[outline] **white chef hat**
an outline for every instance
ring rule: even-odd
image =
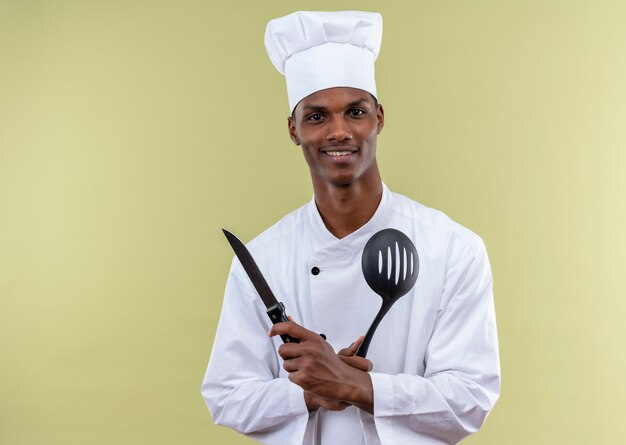
[[[289,105],[291,112],[301,100],[314,92],[333,87],[351,87],[364,90],[377,97],[375,79],[374,64],[380,49],[382,37],[382,16],[377,13],[353,11],[321,12],[300,11],[272,20],[266,26],[265,43],[267,52],[273,64],[286,78]]]

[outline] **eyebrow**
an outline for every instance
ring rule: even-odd
[[[303,111],[325,111],[328,109],[322,105],[318,105],[312,104],[310,105],[306,105],[303,107]],[[352,108],[363,104],[368,102],[369,101],[365,98],[361,98],[350,103],[345,107],[348,108]]]
[[[303,108],[303,112],[306,111],[325,111],[326,109],[326,107],[319,105],[305,105]]]
[[[352,108],[369,102],[368,99],[362,98],[348,104],[348,108]]]

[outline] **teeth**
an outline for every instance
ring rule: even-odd
[[[326,152],[328,155],[333,156],[345,156],[351,154],[352,152],[348,150],[344,151],[330,151]]]

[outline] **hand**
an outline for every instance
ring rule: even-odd
[[[309,391],[304,390],[304,399],[307,406],[308,411],[312,412],[320,408],[323,408],[329,411],[341,411],[350,406],[350,404],[342,401],[334,400],[327,399],[319,396]]]
[[[357,369],[367,372],[371,371],[373,366],[370,360],[363,358],[354,356],[358,348],[364,337],[361,336],[347,348],[342,348],[336,355],[345,363]],[[322,398],[309,391],[304,391],[304,396],[307,407],[310,413],[321,407],[331,411],[340,411],[351,405],[346,402]]]
[[[354,342],[350,346],[346,348],[341,349],[337,354],[340,359],[345,363],[357,369],[367,372],[371,371],[373,369],[373,365],[371,361],[365,358],[355,356],[355,354],[363,340],[365,336],[361,336]]]
[[[310,409],[319,406],[327,407],[334,410],[346,408],[341,402],[357,406],[371,413],[373,409],[373,391],[371,381],[367,372],[371,367],[371,362],[365,359],[353,356],[359,343],[358,339],[350,347],[343,349],[338,356],[329,344],[322,337],[292,321],[275,324],[269,332],[270,336],[286,334],[299,339],[301,343],[290,343],[282,344],[278,350],[279,354],[284,360],[283,367],[289,374],[289,380],[305,389],[305,399]]]

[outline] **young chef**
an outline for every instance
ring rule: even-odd
[[[298,12],[269,22],[264,40],[271,61],[286,78],[291,115],[288,119],[289,136],[302,150],[312,178],[314,198],[251,241],[247,246],[272,289],[293,319],[272,326],[263,304],[237,259],[233,261],[227,283],[221,316],[202,391],[214,421],[267,444],[452,444],[479,430],[498,398],[500,386],[498,348],[490,266],[482,239],[437,211],[392,192],[382,183],[376,161],[376,142],[385,122],[383,108],[378,102],[373,69],[382,38],[382,19],[379,14],[363,12]],[[364,279],[360,258],[366,243],[376,232],[391,227],[408,235],[418,250],[419,278],[410,292],[398,300],[379,325],[366,358],[352,356],[382,303]],[[279,334],[289,334],[301,342],[283,344]]]

